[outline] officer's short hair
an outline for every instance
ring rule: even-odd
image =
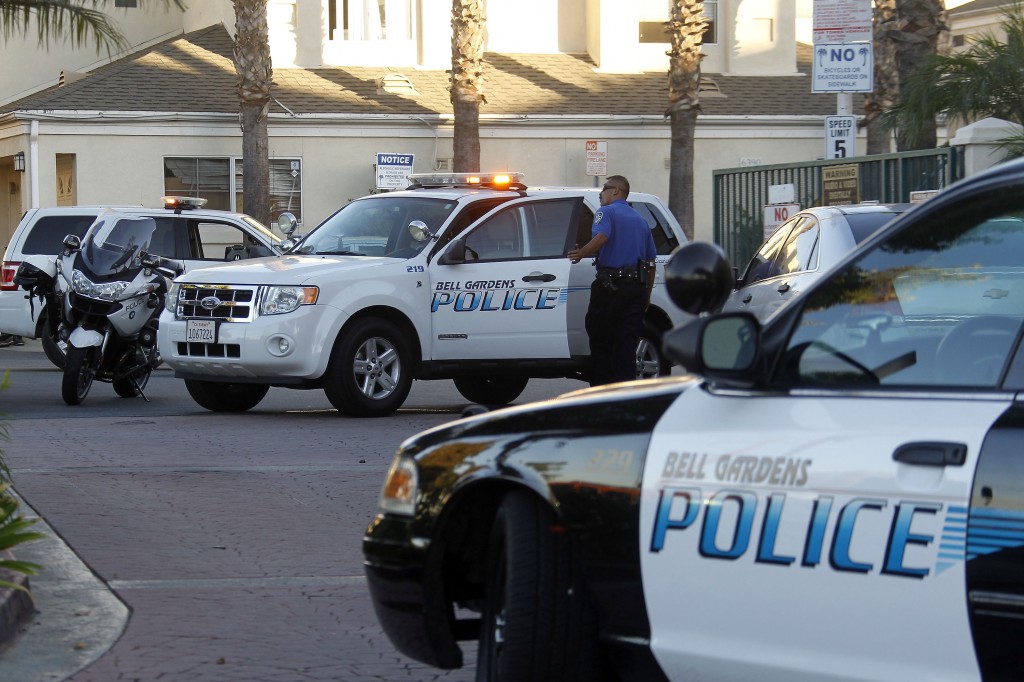
[[[608,176],[606,181],[612,181],[617,184],[626,197],[628,197],[630,190],[630,185],[628,180],[625,176],[619,175],[611,175],[613,176]]]

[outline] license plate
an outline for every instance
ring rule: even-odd
[[[186,321],[186,341],[190,343],[205,343],[209,344],[216,343],[217,339],[217,329],[215,320],[200,320],[190,319]]]

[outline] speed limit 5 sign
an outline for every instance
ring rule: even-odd
[[[851,157],[857,155],[855,150],[857,127],[856,115],[843,116],[830,116],[825,118],[825,159],[833,159]]]

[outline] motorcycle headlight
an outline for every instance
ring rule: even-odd
[[[90,280],[79,271],[75,270],[72,276],[72,290],[78,294],[90,298],[109,301],[117,301],[127,288],[130,283],[122,281],[99,283],[95,283]]]
[[[415,512],[415,503],[418,490],[418,473],[415,461],[409,457],[397,455],[388,471],[380,496],[379,503],[381,510],[389,513],[412,516]]]
[[[315,304],[318,296],[318,287],[286,286],[272,286],[267,288],[265,296],[260,307],[260,313],[267,315],[280,314],[292,312],[302,305]]]
[[[176,283],[172,283],[164,299],[164,309],[173,313],[175,312],[179,294],[180,284]]]

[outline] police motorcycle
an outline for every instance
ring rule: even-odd
[[[158,318],[170,280],[184,272],[183,263],[147,253],[156,225],[153,218],[129,216],[115,211],[103,211],[82,238],[69,234],[64,240],[64,249],[58,256],[27,260],[19,268],[14,281],[32,296],[46,298],[48,309],[62,311],[61,316],[50,316],[55,329],[47,330],[66,345],[66,358],[62,383],[62,397],[67,404],[76,405],[83,401],[95,380],[111,383],[120,397],[142,396],[148,403],[144,390],[152,372],[161,362],[156,346]]]

